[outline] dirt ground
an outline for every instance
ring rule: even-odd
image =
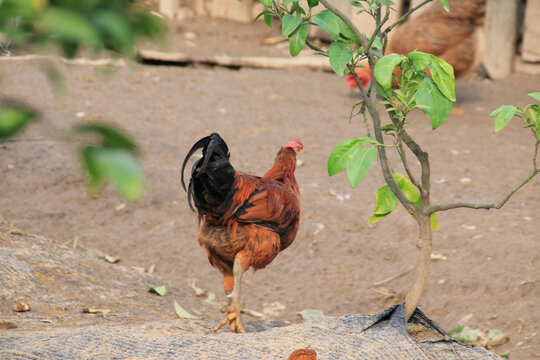
[[[348,122],[349,109],[358,99],[349,96],[346,81],[333,74],[324,72],[131,65],[115,68],[55,63],[64,76],[66,93],[55,95],[37,60],[8,60],[0,61],[2,98],[15,98],[37,107],[43,116],[16,138],[0,145],[0,215],[20,229],[53,238],[64,244],[76,243],[121,258],[120,266],[149,268],[153,263],[157,276],[189,292],[188,279],[196,279],[198,287],[217,294],[217,300],[224,301],[221,275],[210,266],[196,239],[196,217],[188,208],[186,196],[180,185],[180,164],[194,142],[212,132],[219,132],[231,148],[233,165],[239,170],[261,175],[270,167],[278,148],[296,136],[306,145],[299,157],[303,164],[296,171],[302,194],[302,220],[296,241],[264,270],[244,275],[243,296],[247,308],[268,314],[273,319],[299,323],[298,310],[317,309],[328,315],[374,313],[402,300],[411,281],[411,272],[375,288],[374,283],[402,273],[415,264],[417,228],[402,208],[373,226],[366,223],[375,206],[374,191],[384,183],[376,164],[362,183],[352,190],[344,174],[328,177],[326,163],[332,148],[342,140],[366,135],[360,117]],[[500,329],[511,337],[508,343],[494,349],[498,353],[509,351],[512,359],[540,358],[539,262],[540,180],[536,178],[498,211],[456,210],[438,214],[441,231],[434,234],[434,254],[442,255],[432,262],[430,278],[420,308],[448,331],[467,316],[466,326],[483,329]],[[533,146],[532,136],[516,121],[495,135],[489,113],[502,104],[525,105],[534,101],[525,94],[539,90],[540,77],[516,73],[505,80],[490,83],[474,77],[457,81],[457,103],[447,122],[434,132],[422,112],[411,114],[410,132],[431,156],[433,203],[498,201],[530,172]],[[147,191],[137,203],[126,203],[108,189],[95,199],[87,195],[75,150],[81,144],[69,134],[74,124],[98,119],[112,121],[130,132],[144,151],[142,162],[147,174]],[[195,53],[228,51],[232,55],[251,55],[255,48],[263,48],[266,56],[286,56],[283,45],[265,48],[259,41],[273,32],[259,24],[246,33],[248,25],[211,21],[215,26],[192,20],[179,25],[171,42],[173,48]],[[222,26],[238,34],[227,48],[218,34]],[[399,171],[396,153],[391,158]]]

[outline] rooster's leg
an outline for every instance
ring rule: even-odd
[[[228,314],[213,330],[215,332],[225,325],[230,324],[231,331],[245,333],[241,320],[240,315],[240,304],[241,282],[243,273],[245,269],[242,264],[240,257],[237,256],[234,261],[233,270],[234,283],[232,293],[228,294],[228,298],[230,298],[230,304],[227,310]]]

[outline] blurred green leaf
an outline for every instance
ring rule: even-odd
[[[272,0],[261,0],[261,3],[266,7],[271,7],[273,2]]]
[[[212,292],[211,292],[207,294],[207,298],[203,301],[206,303],[212,305],[214,300],[215,300],[216,296],[216,294]]]
[[[440,3],[447,12],[451,11],[450,10],[449,4],[448,0],[439,0]]]
[[[310,8],[312,8],[318,5],[319,4],[319,0],[307,0],[308,2],[309,9]]]
[[[39,22],[42,29],[50,35],[68,43],[83,44],[91,45],[93,48],[99,43],[99,38],[97,32],[85,18],[75,12],[64,9],[55,7],[48,7],[40,14]]]
[[[331,66],[335,73],[341,76],[344,76],[346,72],[346,65],[353,60],[353,52],[347,45],[342,42],[337,42],[335,41],[331,43],[329,50],[329,62]]]
[[[14,16],[20,16],[31,17],[36,15],[39,11],[43,10],[46,5],[47,7],[47,0],[4,0],[0,2],[0,18],[8,18]]]
[[[308,23],[303,23],[289,36],[289,40],[290,44],[289,49],[291,56],[297,56],[305,46],[308,30]]]
[[[405,57],[403,55],[395,54],[389,54],[381,58],[377,63],[374,68],[374,76],[379,84],[381,85],[384,90],[389,90],[392,86],[392,80],[393,74],[395,67],[401,63]]]
[[[0,109],[0,142],[13,135],[22,129],[26,125],[34,118],[36,114],[32,110],[21,107],[4,107]]]
[[[109,48],[126,55],[131,56],[135,54],[135,39],[132,28],[124,16],[109,10],[101,10],[94,13],[92,17],[92,21],[100,32],[105,45]]]
[[[175,301],[174,304],[174,308],[176,313],[179,318],[186,319],[198,319],[197,317],[189,313],[185,310]]]
[[[432,125],[432,129],[435,129],[445,122],[454,104],[444,96],[431,78],[425,78],[419,86],[416,95],[416,104],[423,106],[419,109],[426,114],[430,120]]]
[[[495,131],[497,132],[503,129],[514,116],[517,110],[517,107],[512,105],[503,105],[492,112],[489,116],[496,116],[495,121]]]
[[[145,179],[143,171],[138,163],[132,153],[122,149],[104,148],[89,146],[82,150],[81,154],[83,163],[83,167],[87,175],[87,182],[89,189],[92,193],[98,193],[107,181],[114,186],[117,193],[128,200],[136,200],[142,195],[145,183]]]
[[[532,93],[529,93],[528,96],[529,96],[540,102],[540,92],[536,92]]]
[[[138,149],[133,139],[132,139],[122,131],[110,125],[102,123],[94,123],[90,124],[85,124],[76,126],[74,131],[81,133],[94,133],[100,135],[101,140],[98,144],[103,147],[110,148],[123,149],[135,154],[138,153]]]
[[[160,286],[156,287],[150,287],[149,290],[150,293],[154,293],[160,296],[162,296],[166,295],[166,287],[164,286]]]
[[[480,331],[477,329],[473,329],[459,325],[455,328],[450,331],[449,334],[454,340],[458,341],[467,345],[475,345],[478,339],[479,333]]]

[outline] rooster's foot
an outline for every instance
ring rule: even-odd
[[[226,310],[228,313],[226,317],[213,329],[213,332],[216,332],[224,326],[224,325],[229,324],[232,332],[239,333],[245,333],[241,320],[240,316],[240,312],[235,306],[231,305]]]

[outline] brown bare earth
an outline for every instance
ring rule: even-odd
[[[26,232],[44,235],[70,247],[91,248],[121,259],[118,265],[102,262],[113,269],[155,266],[155,274],[181,291],[194,293],[187,281],[194,278],[198,287],[217,294],[216,306],[225,301],[220,273],[210,266],[196,239],[196,216],[189,210],[185,194],[180,185],[180,164],[193,142],[213,131],[220,133],[230,146],[232,164],[241,171],[262,175],[271,165],[276,151],[291,138],[299,137],[305,145],[296,174],[302,195],[302,220],[296,241],[264,270],[244,275],[243,298],[247,308],[266,314],[271,319],[294,323],[301,322],[296,312],[313,308],[333,316],[356,313],[373,314],[402,300],[412,279],[410,271],[377,287],[373,284],[405,272],[415,264],[416,225],[402,209],[372,226],[367,224],[375,203],[374,192],[384,183],[376,163],[362,183],[352,190],[344,174],[328,177],[326,163],[332,148],[342,140],[366,135],[360,117],[348,121],[350,109],[357,99],[349,96],[346,81],[331,73],[300,71],[134,65],[115,67],[72,65],[53,61],[64,76],[66,91],[55,96],[38,60],[1,60],[0,65],[2,98],[17,98],[39,109],[42,118],[12,140],[0,145],[0,216]],[[438,214],[441,231],[434,234],[434,255],[431,272],[421,309],[448,331],[468,315],[467,327],[501,330],[511,338],[509,342],[493,349],[498,353],[509,351],[512,359],[536,359],[540,357],[539,308],[540,179],[535,179],[498,211],[458,210]],[[540,76],[515,74],[505,80],[489,83],[475,77],[457,81],[457,103],[447,122],[434,132],[422,112],[411,114],[410,132],[431,156],[433,203],[497,201],[529,174],[534,140],[517,120],[495,135],[489,113],[502,104],[525,105],[534,101],[526,94],[540,89]],[[108,189],[95,199],[87,195],[75,151],[80,143],[69,134],[75,123],[99,120],[112,121],[130,132],[143,150],[142,162],[147,174],[147,190],[141,201],[127,204]],[[287,56],[281,45],[265,47],[259,41],[273,32],[258,23],[255,27],[224,22],[192,20],[181,23],[171,41],[175,50],[207,55],[226,51],[232,55],[258,55],[250,50],[259,47],[265,56]],[[18,314],[2,303],[0,320],[16,322]],[[226,48],[223,38],[212,36],[222,28],[237,34]],[[392,154],[393,165],[398,165],[397,155]],[[187,31],[191,45],[184,44]]]

